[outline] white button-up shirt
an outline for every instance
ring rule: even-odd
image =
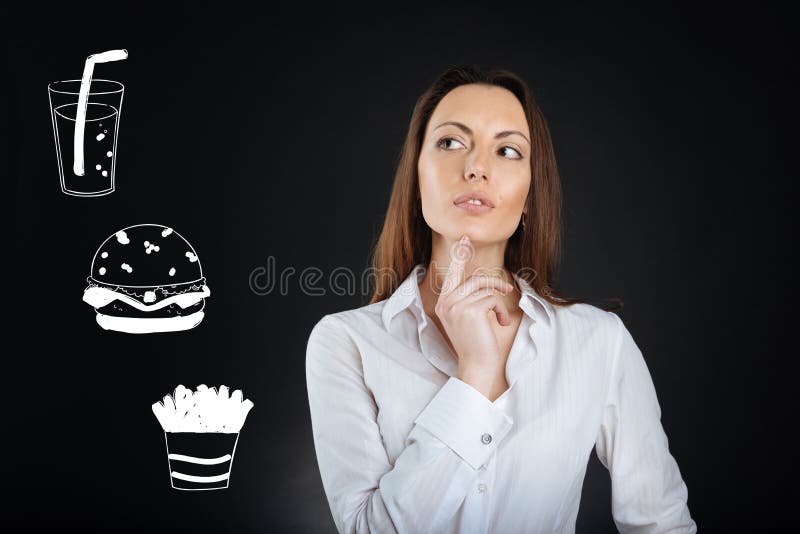
[[[457,377],[458,362],[436,325],[424,313],[419,287],[428,265],[420,262],[387,300],[321,317],[309,335],[306,357],[306,380],[316,455],[326,497],[339,533],[529,533],[574,532],[586,468],[592,447],[611,475],[612,516],[620,532],[697,532],[687,504],[688,492],[660,421],[661,413],[654,386],[643,356],[618,315],[587,304],[555,307],[538,295],[524,279],[513,273],[522,293],[519,304],[524,313],[506,364],[507,390],[493,402]]]

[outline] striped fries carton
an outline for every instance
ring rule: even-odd
[[[179,385],[172,396],[166,395],[163,400],[153,404],[152,408],[164,431],[171,485],[173,489],[188,490],[204,490],[223,489],[229,486],[234,455],[240,432],[247,414],[254,404],[249,400],[242,400],[241,390],[236,390],[229,396],[227,387],[223,385],[218,390],[201,385],[194,392]]]

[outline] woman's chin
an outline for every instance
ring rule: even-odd
[[[488,228],[482,227],[479,225],[465,225],[457,230],[451,238],[453,241],[457,241],[464,235],[468,236],[471,244],[476,245],[483,245],[500,240],[499,236],[494,235],[495,233]]]

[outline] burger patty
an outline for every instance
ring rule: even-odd
[[[146,304],[152,304],[175,295],[191,292],[201,291],[205,284],[205,277],[189,283],[170,285],[160,285],[149,287],[136,287],[136,288],[104,283],[92,277],[87,277],[89,287],[95,286],[116,292],[134,299]],[[152,300],[145,300],[148,292]]]
[[[150,311],[143,311],[119,300],[115,300],[104,306],[96,309],[98,313],[110,316],[138,318],[159,318],[184,316],[201,311],[204,307],[204,299],[200,299],[197,303],[186,308],[182,308],[177,303],[173,303],[161,308]]]

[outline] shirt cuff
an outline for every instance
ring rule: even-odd
[[[512,427],[513,421],[503,410],[472,386],[456,377],[450,377],[414,422],[423,427],[450,448],[475,469],[482,467],[488,460],[496,448]]]

